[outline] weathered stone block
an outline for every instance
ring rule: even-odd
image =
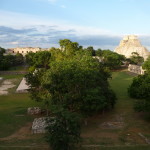
[[[30,107],[27,109],[27,113],[30,115],[37,115],[41,114],[41,109],[38,107]]]
[[[50,122],[50,119],[53,117],[43,117],[41,118],[35,118],[32,125],[32,133],[34,134],[41,133],[45,133],[46,131],[46,127],[51,123],[53,122]]]

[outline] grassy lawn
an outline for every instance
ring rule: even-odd
[[[41,104],[31,100],[29,97],[29,94],[25,94],[15,93],[16,89],[20,82],[23,76],[24,75],[3,75],[4,80],[12,80],[13,84],[17,85],[16,86],[10,89],[8,89],[9,93],[8,95],[1,95],[0,98],[0,134],[0,138],[9,136],[12,134],[27,123],[27,122],[31,122],[33,119],[33,117],[28,115],[27,114],[27,108],[30,107],[37,106],[41,105]]]
[[[87,119],[88,123],[87,126],[83,125],[81,135],[83,139],[82,144],[86,146],[80,149],[85,150],[149,150],[150,146],[146,144],[146,143],[137,133],[142,133],[146,137],[150,139],[150,122],[145,120],[142,114],[134,112],[133,107],[134,99],[129,98],[127,93],[127,89],[129,85],[132,81],[133,76],[132,76],[125,72],[114,72],[110,81],[111,86],[117,95],[118,100],[117,101],[115,107],[112,111],[108,112],[104,112],[104,114],[98,114],[94,116]],[[9,90],[9,95],[4,96],[0,96],[0,138],[6,138],[15,134],[15,138],[11,138],[7,140],[0,140],[0,144],[0,150],[10,150],[8,149],[17,150],[30,150],[43,149],[47,150],[48,145],[45,142],[42,134],[35,135],[31,134],[29,128],[26,134],[26,128],[24,133],[26,137],[22,136],[22,131],[20,131],[21,128],[29,124],[30,129],[31,127],[31,123],[35,116],[31,116],[27,115],[27,108],[31,106],[38,106],[45,107],[41,104],[35,102],[30,99],[28,94],[18,94],[14,93],[17,86]],[[21,80],[22,75],[5,75],[4,78],[7,79],[17,79],[14,84],[18,85]],[[112,122],[122,122],[123,126],[115,128],[108,127],[103,126],[104,123],[110,123]],[[18,133],[18,138],[16,138],[16,133]],[[95,145],[95,147],[91,147],[89,146]],[[15,147],[9,147],[13,145]],[[1,147],[2,146],[7,146],[5,147]]]
[[[99,114],[96,116],[92,117],[88,119],[88,125],[83,127],[82,134],[83,139],[83,143],[86,145],[90,144],[91,145],[100,145],[105,147],[96,148],[92,148],[96,150],[103,149],[113,149],[130,149],[128,150],[137,149],[141,150],[146,149],[150,149],[150,146],[134,146],[137,145],[142,145],[147,143],[137,134],[141,133],[146,137],[148,138],[150,134],[150,123],[144,119],[142,114],[134,112],[133,106],[134,102],[134,99],[132,99],[128,96],[127,89],[128,87],[131,83],[134,76],[131,75],[124,71],[122,72],[115,72],[112,74],[112,78],[110,81],[110,85],[117,95],[118,100],[117,101],[115,107],[112,111],[108,112],[106,112],[103,114]],[[114,122],[122,122],[124,127],[118,128],[104,127],[100,126],[104,123],[111,123]],[[119,146],[122,145],[122,147],[116,147]],[[91,148],[86,148],[89,149],[93,149]],[[110,147],[113,146],[115,147]]]
[[[109,147],[104,147],[100,146],[102,147],[93,148],[89,147],[90,148],[84,148],[81,150],[149,150],[150,148],[150,146],[123,146]]]
[[[0,138],[8,136],[12,134],[17,130],[23,126],[24,124],[33,120],[33,117],[27,115],[27,108],[32,106],[36,106],[40,104],[38,103],[36,103],[29,98],[28,94],[9,94],[11,95],[4,96],[0,96],[0,131]]]
[[[21,65],[19,66],[12,67],[7,71],[28,71],[28,67],[24,66],[26,65]]]

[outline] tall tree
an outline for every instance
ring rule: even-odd
[[[133,64],[140,65],[144,62],[144,58],[140,56],[139,55],[137,52],[132,52],[132,56],[130,58],[130,63]]]
[[[119,54],[109,50],[103,50],[102,53],[103,58],[103,62],[105,65],[106,66],[110,68],[111,69],[117,69],[122,66],[124,59],[125,61],[125,56]]]
[[[31,93],[34,98],[39,100],[40,99],[45,98],[45,97],[44,93],[48,93],[45,95],[49,95],[49,99],[47,96],[46,98],[50,100],[49,104],[50,103],[53,105],[63,105],[63,106],[71,111],[79,111],[83,113],[86,113],[91,114],[98,111],[103,111],[101,110],[112,108],[115,102],[115,96],[112,91],[111,91],[107,80],[110,75],[108,72],[106,72],[102,64],[101,64],[96,60],[89,56],[85,56],[79,61],[76,57],[73,59],[68,59],[51,62],[50,67],[51,68],[45,71],[46,72],[40,70],[36,73],[34,74],[30,74],[30,76],[27,76],[28,82],[30,83],[31,87]],[[35,81],[35,84],[32,82]]]
[[[90,46],[85,49],[89,54],[91,56],[95,56],[96,54],[96,52],[92,46]]]
[[[33,71],[37,68],[43,68],[48,69],[49,67],[49,66],[51,55],[50,51],[40,51],[36,53],[33,53],[31,52],[26,55],[26,61],[30,66],[31,70]]]
[[[67,56],[72,57],[72,55],[73,55],[77,54],[75,53],[82,49],[82,46],[78,46],[80,45],[76,42],[73,42],[68,39],[63,39],[65,40],[60,40],[59,43],[62,51],[64,51],[64,52]]]

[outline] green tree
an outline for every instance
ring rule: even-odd
[[[129,95],[133,98],[136,98],[137,99],[134,106],[135,110],[137,111],[150,112],[150,75],[148,74],[144,74],[146,75],[139,75],[139,76],[134,78],[132,84],[129,86],[128,91]]]
[[[0,55],[3,55],[6,51],[4,48],[0,47]]]
[[[26,63],[30,66],[33,66],[34,64],[33,60],[35,59],[33,59],[35,54],[36,53],[30,52],[29,53],[25,55],[25,59]]]
[[[42,67],[44,68],[36,68],[38,65],[35,66],[36,70],[29,73],[26,77],[28,82],[30,86],[30,92],[32,99],[38,101],[42,101],[51,108],[49,109],[61,107],[65,112],[64,116],[64,111],[58,114],[61,115],[54,114],[55,116],[54,127],[52,123],[49,127],[49,131],[48,138],[52,148],[58,149],[62,149],[59,144],[62,143],[64,147],[62,148],[69,147],[70,149],[70,144],[75,143],[76,139],[78,139],[79,134],[76,137],[75,133],[71,134],[71,138],[68,133],[68,129],[70,130],[69,133],[72,132],[72,129],[77,127],[72,127],[72,121],[75,126],[78,125],[78,121],[72,119],[75,118],[72,114],[74,112],[79,113],[85,115],[91,115],[97,112],[112,109],[115,103],[116,99],[114,92],[110,88],[108,80],[111,76],[105,66],[96,59],[95,59],[79,46],[78,43],[65,39],[60,41],[60,45],[62,48],[62,50],[56,49],[54,48],[50,50],[51,55],[49,63],[48,68]],[[67,122],[66,126],[63,124]],[[78,133],[79,130],[75,130]],[[34,60],[32,64],[34,65]],[[33,59],[35,58],[33,55]],[[62,122],[61,120],[65,120]]]
[[[96,56],[102,57],[103,53],[102,49],[98,49],[97,51],[96,49]]]
[[[54,112],[54,117],[49,120],[50,122],[50,124],[47,129],[48,131],[46,138],[48,143],[49,143],[53,150],[71,150],[75,148],[80,141],[80,119],[78,115],[76,113],[70,112],[67,110],[60,109],[56,111],[58,112]]]
[[[76,54],[76,52],[82,49],[82,46],[78,46],[80,45],[76,42],[73,42],[68,39],[63,39],[65,40],[60,40],[59,43],[62,51],[64,51],[64,52],[67,56],[71,57],[71,56]]]
[[[85,49],[89,54],[91,56],[95,56],[96,54],[96,52],[92,46],[90,46]]]
[[[30,69],[33,71],[37,68],[43,68],[48,69],[49,67],[51,56],[51,55],[50,51],[40,51],[36,53],[33,53],[31,52],[26,55],[26,62],[30,65]]]
[[[5,53],[5,49],[1,47],[0,48],[0,70],[3,70],[5,61],[4,59],[4,55],[3,54]]]
[[[124,59],[125,61],[125,56],[119,54],[109,50],[103,50],[102,53],[103,58],[103,62],[105,65],[106,66],[110,68],[111,69],[116,69],[120,68],[123,63]]]
[[[50,59],[51,57],[51,53],[48,51],[40,51],[36,53],[35,54],[33,59],[35,68],[47,68],[45,69],[49,68]]]
[[[68,59],[61,61],[57,61],[51,62],[50,67],[50,69],[46,70],[44,74],[43,70],[40,77],[38,81],[40,86],[40,87],[36,88],[36,84],[35,87],[31,81],[37,76],[33,75],[30,75],[34,77],[28,80],[33,86],[31,90],[33,90],[31,94],[36,94],[32,96],[34,97],[41,96],[43,99],[43,95],[41,91],[46,91],[49,93],[50,97],[50,103],[53,105],[61,105],[71,111],[78,111],[91,114],[95,112],[102,111],[102,110],[112,108],[115,102],[115,98],[112,91],[111,91],[107,80],[109,76],[110,76],[108,72],[105,71],[102,65],[96,60],[91,57],[84,56],[80,62],[75,58],[73,59]],[[36,99],[40,99],[39,97]]]
[[[137,52],[132,52],[132,56],[130,58],[130,63],[133,64],[140,65],[144,62],[144,58],[140,56],[139,55]]]
[[[147,60],[146,60],[142,66],[143,70],[144,68],[149,75],[150,73],[150,55]]]
[[[19,54],[13,55],[9,55],[11,54],[4,55],[5,51],[5,49],[4,48],[0,48],[0,69],[3,70],[7,70],[12,67],[20,65],[22,65],[24,61],[23,55],[18,53]]]
[[[15,55],[15,65],[17,66],[25,64],[24,63],[24,58],[22,54],[18,53]]]

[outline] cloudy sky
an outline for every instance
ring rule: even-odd
[[[133,34],[138,35],[143,45],[150,50],[150,0],[0,0],[0,46],[5,48],[16,47],[33,46],[33,47],[37,46],[45,48],[53,47],[58,47],[58,40],[66,38],[77,42],[85,47],[89,46],[93,46],[96,48],[110,49],[113,50],[117,46],[124,35]]]

